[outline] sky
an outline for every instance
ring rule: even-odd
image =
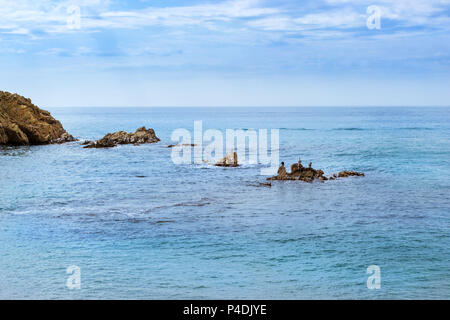
[[[0,89],[30,97],[40,107],[78,106],[83,107],[106,106],[450,106],[450,0],[184,0],[88,0],[54,1],[0,0]]]

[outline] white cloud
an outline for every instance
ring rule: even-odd
[[[27,35],[31,32],[27,29],[23,28],[11,28],[11,30],[9,31],[5,31],[2,33],[9,34],[26,35]]]
[[[367,7],[371,5],[376,5],[382,8],[382,16],[389,19],[396,20],[409,21],[412,23],[423,23],[430,17],[441,12],[445,11],[450,3],[450,0],[375,0],[326,0],[326,3],[333,5],[359,6],[359,7],[363,6]]]
[[[33,36],[34,31],[53,33],[86,32],[115,28],[120,29],[137,29],[154,26],[173,28],[180,28],[186,26],[193,26],[205,28],[218,32],[227,32],[234,31],[241,34],[247,28],[264,32],[300,32],[304,35],[321,38],[326,34],[333,35],[331,29],[340,34],[347,29],[349,37],[354,33],[349,29],[365,27],[366,17],[365,7],[376,3],[382,9],[382,18],[396,21],[403,27],[421,26],[448,29],[449,23],[445,10],[449,9],[450,0],[334,0],[312,1],[314,10],[306,13],[301,10],[288,11],[275,2],[255,0],[227,0],[216,3],[206,3],[186,6],[148,7],[143,9],[111,10],[110,1],[94,0],[68,0],[56,2],[49,0],[34,1],[20,0],[2,0],[0,7],[0,33],[16,34]],[[82,30],[74,30],[67,27],[68,14],[67,7],[78,4],[81,8],[82,22]]]
[[[232,0],[214,4],[159,8],[151,7],[142,10],[122,11],[111,11],[100,14],[102,20],[98,21],[92,21],[86,22],[93,27],[100,27],[102,24],[114,27],[123,28],[128,28],[157,25],[168,26],[179,26],[194,25],[203,26],[209,28],[212,23],[229,22],[236,19],[261,17],[279,13],[280,9],[258,7],[259,1],[253,0]]]

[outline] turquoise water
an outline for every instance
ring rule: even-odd
[[[215,299],[238,298],[307,299],[314,298],[377,299],[450,298],[450,120],[450,108],[81,108],[55,108],[50,110],[75,137],[82,139],[101,138],[105,133],[120,130],[132,131],[143,125],[154,128],[161,141],[158,145],[122,146],[111,149],[82,149],[78,143],[58,145],[0,149],[0,298],[117,299]],[[260,175],[260,166],[246,163],[240,168],[221,168],[204,165],[176,165],[171,161],[170,136],[175,128],[184,128],[193,131],[193,120],[202,120],[204,129],[280,128],[280,160],[290,164],[300,157],[328,174],[347,169],[366,172],[366,178],[351,178],[323,183],[275,182],[271,188],[257,186],[267,178]],[[81,290],[68,290],[66,267],[77,264],[81,269]],[[377,264],[381,270],[381,290],[368,290],[366,268]]]

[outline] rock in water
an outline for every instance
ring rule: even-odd
[[[218,166],[225,167],[236,167],[239,165],[238,162],[238,157],[236,152],[232,152],[228,154],[223,158],[221,159],[214,165]]]
[[[365,174],[360,172],[352,171],[341,171],[343,172],[339,172],[337,176],[339,178],[344,178],[352,176],[365,176]]]
[[[291,165],[291,173],[287,173],[283,166],[282,168],[285,170],[279,170],[278,175],[267,179],[268,180],[298,180],[308,182],[312,182],[316,179],[322,181],[329,180],[324,176],[324,172],[321,170],[316,170],[312,168],[299,167],[298,163]]]
[[[0,145],[35,145],[70,142],[75,140],[71,135],[66,132],[61,123],[52,117],[48,111],[43,110],[32,104],[31,100],[17,94],[12,94],[8,92],[0,91]]]
[[[181,147],[194,147],[198,145],[194,144],[180,144],[174,145],[172,144],[167,146],[168,148]]]
[[[108,148],[117,146],[119,144],[137,144],[154,143],[160,141],[160,140],[156,135],[153,129],[146,129],[146,127],[142,127],[137,129],[135,133],[128,133],[124,131],[121,131],[113,133],[109,133],[101,139],[94,142],[85,142],[86,146],[83,148]]]
[[[343,171],[332,175],[328,178],[324,176],[324,172],[321,170],[317,170],[312,168],[312,164],[310,162],[308,167],[306,168],[296,163],[291,166],[291,173],[286,173],[286,169],[283,165],[279,168],[277,176],[271,177],[266,180],[299,180],[307,182],[312,182],[317,179],[322,182],[328,180],[335,180],[339,178],[343,178],[353,176],[365,176],[365,174],[360,172],[352,171]]]
[[[272,187],[272,184],[270,183],[259,183],[258,186],[263,187]]]

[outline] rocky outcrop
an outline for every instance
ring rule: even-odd
[[[142,127],[137,129],[135,133],[128,133],[124,131],[121,131],[113,133],[109,133],[101,139],[94,142],[90,141],[83,143],[86,146],[83,148],[107,148],[114,147],[120,144],[139,144],[154,143],[160,141],[160,140],[156,135],[153,129],[146,129],[146,127]]]
[[[235,167],[239,166],[238,161],[238,157],[236,152],[232,152],[228,154],[223,158],[221,159],[214,165],[218,166],[225,167]]]
[[[324,171],[314,169],[310,166],[311,167],[306,168],[296,163],[291,166],[291,173],[287,173],[284,164],[279,168],[277,176],[271,177],[266,180],[298,180],[308,182],[312,182],[316,179],[320,181],[324,181],[328,180],[324,175]]]
[[[17,146],[24,145],[37,145],[68,142],[76,140],[71,135],[66,132],[61,123],[52,117],[48,111],[43,110],[32,104],[31,100],[17,94],[12,94],[8,92],[0,91],[0,145],[13,145]]]
[[[364,178],[365,174],[364,173],[353,171],[343,171],[336,174],[334,174],[329,177],[330,180],[334,180],[340,178],[345,178],[353,176],[363,176]]]
[[[312,168],[312,164],[310,162],[308,167],[303,167],[301,162],[291,165],[291,173],[287,173],[283,162],[281,167],[278,170],[277,176],[271,177],[266,180],[298,180],[308,182],[312,182],[315,180],[321,181],[334,180],[340,178],[344,178],[352,176],[365,176],[364,173],[353,171],[343,171],[332,175],[328,178],[325,176],[323,171]]]

